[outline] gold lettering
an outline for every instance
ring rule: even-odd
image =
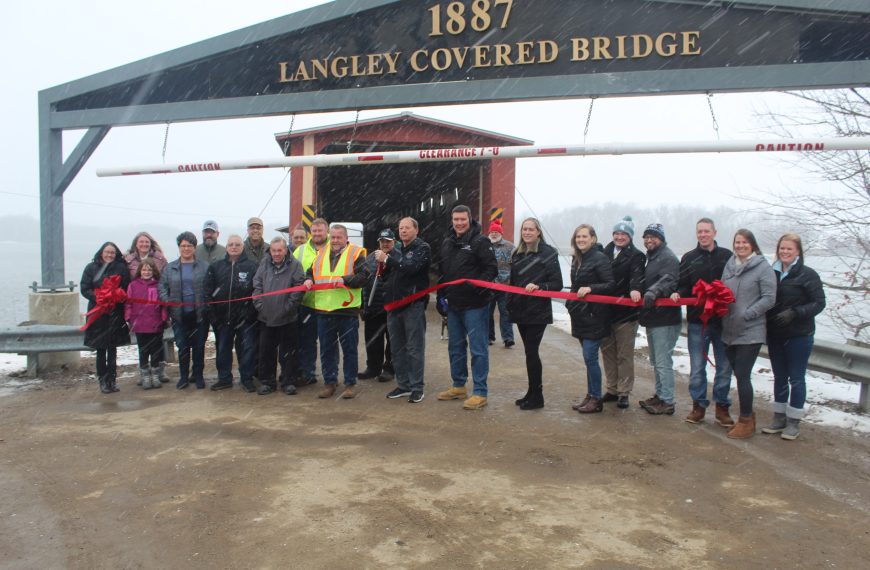
[[[311,71],[312,79],[318,79],[318,72],[321,78],[325,79],[329,77],[329,72],[327,60],[320,61],[322,60],[313,59],[310,63],[311,63]]]
[[[450,67],[452,59],[450,50],[443,48],[439,48],[432,53],[431,62],[434,69],[438,71],[443,71]]]
[[[288,62],[279,62],[279,82],[282,83],[292,82],[295,81],[295,76],[287,77]]]
[[[475,55],[475,59],[474,68],[483,68],[490,67],[493,65],[489,59],[490,53],[490,46],[486,45],[475,45],[474,48]]]
[[[428,62],[424,65],[420,65],[418,62],[418,58],[420,55],[427,56],[429,52],[423,48],[412,53],[410,60],[412,69],[416,72],[422,72],[428,70]]]
[[[552,40],[538,41],[539,47],[539,52],[538,63],[550,63],[555,61],[558,56],[558,45]]]
[[[393,53],[385,53],[384,57],[387,63],[388,74],[394,74],[397,72],[396,69],[397,62],[401,52],[397,52]]]
[[[366,74],[364,69],[360,69],[359,62],[360,64],[360,56],[356,55],[351,56],[351,76],[356,77],[365,76]]]
[[[494,65],[497,66],[509,66],[513,65],[510,58],[511,46],[506,44],[497,44],[494,46],[496,50],[495,62]]]
[[[616,36],[617,42],[617,55],[616,59],[627,59],[625,48],[625,44],[626,36]]]
[[[347,58],[342,56],[334,58],[331,62],[330,68],[332,76],[336,78],[343,78],[347,75],[348,71]]]
[[[653,40],[649,35],[643,34],[637,34],[632,36],[633,44],[633,51],[632,58],[636,59],[640,58],[644,58],[650,55],[653,49]],[[646,44],[644,49],[641,49],[641,39]]]
[[[535,43],[526,41],[517,43],[517,54],[516,65],[526,65],[535,63],[535,59],[531,55],[531,51]]]
[[[682,33],[683,43],[682,41],[683,48],[679,55],[701,55],[701,48],[697,44],[700,38],[700,31],[687,31]]]
[[[312,79],[308,73],[307,69],[304,62],[300,61],[295,74],[296,81],[308,81]]]
[[[613,59],[608,50],[611,42],[609,38],[605,37],[593,37],[593,60],[609,59]]]
[[[460,48],[458,47],[452,47],[451,50],[453,55],[453,59],[456,61],[457,67],[462,68],[466,59],[469,48],[465,47]]]
[[[586,38],[572,38],[572,56],[571,61],[585,61],[590,57],[589,48],[589,40]]]
[[[368,54],[368,64],[366,72],[367,75],[383,75],[383,69],[381,66],[382,54]]]
[[[663,57],[672,57],[676,52],[676,47],[675,43],[676,39],[676,34],[668,32],[660,34],[656,39],[655,46],[657,54]],[[665,40],[670,40],[666,46],[665,44]]]

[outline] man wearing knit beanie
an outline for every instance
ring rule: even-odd
[[[498,265],[498,274],[495,280],[496,283],[507,284],[510,278],[510,267],[511,257],[514,247],[512,243],[504,239],[501,221],[497,219],[491,222],[489,229],[489,236]],[[509,320],[509,315],[507,311],[507,295],[503,292],[494,292],[490,303],[489,324],[489,345],[495,344],[495,322],[494,317],[496,306],[499,312],[499,326],[501,337],[505,348],[511,348],[515,344],[512,324]]]
[[[638,327],[639,308],[630,306],[612,306],[610,313],[610,334],[602,340],[600,349],[606,378],[605,391],[602,397],[602,402],[617,402],[617,407],[622,409],[629,408],[629,397],[635,383],[634,360],[635,343]],[[630,298],[636,302],[640,301],[643,288],[645,255],[633,245],[634,223],[630,216],[626,216],[613,226],[612,241],[605,247],[604,252],[611,261],[616,286],[613,293],[617,297]]]
[[[680,333],[682,319],[680,307],[656,306],[656,299],[666,299],[677,290],[679,278],[679,260],[666,244],[664,228],[660,223],[648,225],[643,234],[644,245],[647,251],[647,261],[645,269],[643,300],[643,308],[640,314],[640,324],[646,328],[650,360],[654,368],[656,393],[651,397],[639,403],[648,413],[656,415],[673,415],[675,398],[674,390],[673,351]]]

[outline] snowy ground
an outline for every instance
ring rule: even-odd
[[[858,432],[870,433],[870,416],[846,411],[840,408],[854,407],[859,399],[860,383],[842,380],[831,375],[809,371],[807,375],[807,412],[804,420],[811,423],[848,429]],[[757,397],[769,402],[773,402],[773,376],[769,360],[759,357],[753,371],[753,386]],[[674,356],[674,369],[688,378],[690,368],[690,364],[685,337],[679,337]],[[554,325],[570,335],[570,321],[567,314],[554,311]],[[647,344],[644,328],[640,326],[635,348],[645,348]],[[687,396],[677,393],[678,400]],[[762,418],[760,422],[765,422],[767,418]],[[708,378],[712,376],[708,371]]]

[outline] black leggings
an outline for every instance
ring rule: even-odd
[[[535,389],[540,390],[542,386],[542,363],[539,354],[539,349],[547,324],[516,324],[524,345],[529,388],[531,390]]]
[[[753,411],[753,403],[754,393],[751,378],[751,372],[760,351],[761,343],[756,344],[742,345],[730,345],[726,347],[726,354],[731,365],[737,382],[737,386],[740,409],[740,416],[745,417],[751,416]]]
[[[96,349],[96,366],[98,378],[102,378],[105,374],[115,379],[116,373],[116,368],[117,350],[115,346],[110,346],[103,349]]]
[[[139,361],[140,368],[145,368],[149,366],[153,367],[157,367],[159,363],[165,360],[163,346],[163,332],[155,333],[136,333],[138,347]]]

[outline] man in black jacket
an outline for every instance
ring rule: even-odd
[[[421,402],[424,397],[424,375],[426,314],[427,296],[403,307],[393,310],[387,315],[387,319],[397,386],[386,396],[392,399],[408,396],[410,404]],[[399,236],[401,243],[388,252],[380,250],[375,252],[376,260],[385,264],[389,273],[384,290],[384,304],[389,303],[411,295],[428,287],[431,255],[429,244],[418,237],[418,221],[409,217],[399,221]]]
[[[690,368],[689,391],[693,401],[693,408],[684,421],[695,424],[702,422],[710,402],[707,398],[707,356],[711,343],[715,360],[715,375],[712,394],[716,407],[715,421],[726,428],[735,425],[729,414],[730,399],[729,395],[732,371],[721,336],[722,328],[721,318],[710,318],[705,329],[700,318],[703,311],[702,306],[687,306],[688,332],[687,344],[690,357]],[[715,280],[720,280],[725,266],[732,255],[731,251],[718,245],[715,239],[717,231],[711,218],[701,218],[696,224],[697,247],[683,255],[680,264],[680,276],[678,290],[670,297],[675,301],[692,295],[695,284],[700,280],[710,283]]]
[[[254,369],[257,328],[257,314],[251,300],[212,304],[209,311],[216,334],[216,364],[218,372],[218,381],[210,388],[215,391],[229,388],[233,386],[232,363],[233,346],[238,337],[240,350],[237,354],[241,384],[246,392],[254,392],[253,375]],[[254,287],[253,282],[257,268],[257,264],[245,256],[242,238],[237,235],[230,235],[227,242],[227,252],[225,258],[214,262],[209,266],[204,283],[205,301],[228,301],[252,296]]]
[[[619,408],[623,409],[629,407],[629,395],[633,389],[635,380],[634,367],[634,349],[638,328],[639,308],[615,306],[610,310],[610,335],[602,340],[601,351],[606,377],[606,389],[602,399],[603,403],[616,401]],[[612,234],[613,240],[605,247],[604,252],[611,260],[616,287],[613,294],[620,297],[628,297],[636,302],[640,301],[644,285],[644,269],[646,261],[644,254],[635,247],[632,241],[634,234],[634,224],[631,216],[626,216],[614,226]]]
[[[466,385],[468,377],[467,360],[467,349],[471,350],[472,360],[473,394],[462,404],[465,409],[481,409],[486,405],[487,399],[489,313],[488,309],[491,296],[488,290],[468,284],[458,284],[439,291],[439,303],[447,302],[449,349],[452,385],[449,389],[438,394],[438,400],[464,399],[467,395]],[[484,281],[493,281],[497,275],[497,264],[491,241],[481,233],[481,225],[471,218],[470,207],[459,205],[452,209],[452,232],[443,243],[441,250],[441,284],[459,279],[472,279]]]
[[[364,339],[366,351],[366,369],[357,375],[359,380],[366,380],[377,378],[379,382],[388,382],[394,378],[394,370],[392,359],[390,335],[388,331],[387,314],[384,308],[385,284],[389,279],[392,270],[382,261],[378,261],[378,251],[385,253],[379,259],[384,259],[395,248],[395,236],[392,230],[386,228],[380,232],[378,239],[378,249],[368,255],[365,262],[369,276],[363,290],[363,307],[362,318],[364,322]]]

